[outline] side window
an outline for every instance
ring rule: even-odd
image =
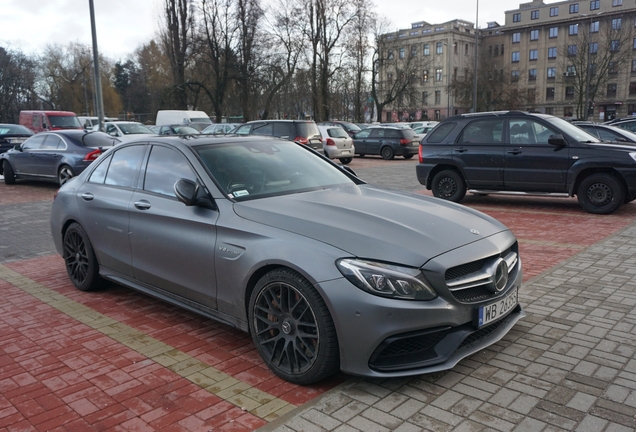
[[[168,196],[175,197],[174,189],[174,185],[179,179],[185,178],[196,182],[196,177],[192,169],[184,157],[172,149],[156,145],[152,147],[146,169],[144,185],[144,190]]]
[[[112,159],[112,155],[100,161],[99,164],[91,174],[88,181],[91,183],[96,183],[103,184],[105,179],[108,168]]]
[[[441,124],[434,128],[431,132],[427,134],[426,139],[426,143],[441,143],[445,139],[446,139],[451,132],[457,124],[453,122],[454,123],[449,123]]]
[[[294,126],[292,123],[288,123],[274,123],[273,135],[279,137],[283,137],[294,138],[297,136],[294,132]]]
[[[519,120],[512,120],[509,122],[510,132],[510,144],[548,144],[549,136],[556,133],[554,131],[533,120],[525,119],[521,119]]]
[[[625,139],[624,138],[618,134],[613,132],[614,131],[610,131],[603,129],[599,129],[601,130],[595,130],[596,134],[594,135],[598,135],[600,139],[614,141],[616,141],[621,138]]]
[[[239,127],[236,132],[236,134],[241,135],[249,135],[251,127],[251,125],[246,125]]]
[[[273,132],[273,125],[270,123],[262,123],[253,126],[252,134],[257,135],[263,135],[272,136]]]
[[[119,136],[119,134],[115,126],[111,124],[110,124],[106,126],[106,133],[112,136]]]
[[[502,143],[503,119],[491,119],[487,120],[478,120],[471,123],[465,128],[458,142],[458,143],[487,144],[498,144]]]
[[[381,138],[385,136],[385,129],[383,128],[375,128],[372,130],[371,137],[374,138]]]
[[[23,151],[24,150],[35,150],[41,148],[42,145],[44,141],[47,137],[47,135],[37,135],[32,138],[28,139],[22,146]]]
[[[64,142],[63,142],[61,138],[55,135],[49,135],[45,141],[41,148],[43,150],[48,150],[63,149],[66,147]]]
[[[143,157],[146,147],[141,145],[122,148],[114,153],[105,180],[105,184],[130,188],[134,187],[138,172],[140,163]]]
[[[386,132],[386,136],[390,138],[402,138],[402,134],[398,130],[388,129]]]
[[[364,138],[368,138],[372,130],[371,128],[367,128],[369,129],[365,129],[357,133],[355,137],[357,139]]]

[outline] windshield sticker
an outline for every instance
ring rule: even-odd
[[[240,197],[244,196],[249,195],[249,192],[246,190],[240,190],[238,191],[234,191],[233,194],[236,197]]]

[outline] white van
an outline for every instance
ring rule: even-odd
[[[201,123],[212,124],[210,117],[205,112],[201,111],[179,110],[159,110],[157,114],[155,125],[157,126],[166,125],[178,124]]]

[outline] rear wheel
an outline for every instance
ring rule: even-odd
[[[340,158],[339,161],[344,165],[345,165],[349,164],[352,160],[351,156],[346,158]]]
[[[91,243],[85,230],[77,223],[72,223],[64,234],[63,243],[64,249],[63,256],[68,274],[71,281],[76,288],[82,291],[91,291],[97,289],[102,285],[103,281],[99,275],[99,265],[97,260]]]
[[[339,358],[338,343],[334,324],[327,307],[321,297],[307,280],[292,270],[280,268],[269,272],[258,282],[251,295],[249,306],[249,326],[254,343],[264,361],[275,374],[290,382],[303,385],[319,381],[335,373],[339,366]]]
[[[386,146],[381,149],[381,154],[382,158],[386,160],[390,160],[394,159],[394,152],[393,150],[390,146]]]
[[[464,197],[466,193],[466,185],[460,174],[452,170],[444,170],[436,174],[432,182],[432,191],[435,197],[455,202],[461,201]]]
[[[589,176],[582,181],[577,192],[577,198],[580,205],[586,212],[597,214],[609,214],[615,211],[624,203],[625,197],[625,193],[621,184],[614,176],[604,173],[597,173]]]
[[[3,171],[4,181],[6,185],[11,185],[15,184],[15,175],[12,167],[8,161],[4,159],[3,164]]]
[[[59,185],[61,186],[64,184],[73,177],[74,177],[74,173],[71,167],[67,165],[64,165],[59,168],[57,177]]]

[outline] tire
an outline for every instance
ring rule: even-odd
[[[435,175],[432,182],[432,191],[434,196],[443,199],[455,202],[460,202],[464,197],[466,193],[466,185],[461,175],[452,170],[443,170]]]
[[[327,307],[322,299],[309,282],[300,275],[292,270],[280,268],[269,272],[259,280],[250,297],[249,308],[249,326],[254,343],[264,361],[275,374],[292,383],[303,385],[314,383],[324,379],[339,370],[339,348],[334,324]]]
[[[8,161],[4,159],[3,163],[3,167],[4,183],[7,185],[11,185],[15,184],[16,178],[15,179],[15,174],[12,167]]]
[[[57,177],[58,183],[61,187],[64,184],[73,177],[74,177],[74,173],[71,167],[67,165],[63,165],[59,168]]]
[[[381,148],[381,154],[382,158],[386,160],[390,160],[394,159],[394,153],[393,149],[389,146],[385,146]]]
[[[68,274],[71,281],[76,288],[82,291],[92,291],[98,289],[103,285],[103,281],[99,275],[99,265],[97,260],[91,243],[84,229],[77,223],[72,223],[65,232],[63,240],[64,254],[63,256]]]
[[[614,176],[604,173],[597,173],[589,176],[584,179],[579,186],[577,193],[577,197],[579,204],[585,211],[595,214],[610,214],[619,208],[625,202],[625,192],[621,184]]]
[[[361,157],[365,157],[366,154],[360,154],[357,156]]]
[[[349,164],[352,160],[351,156],[346,158],[340,158],[339,161],[344,165],[345,165]]]
[[[412,154],[407,154],[403,155],[404,159],[412,159],[414,155]]]

